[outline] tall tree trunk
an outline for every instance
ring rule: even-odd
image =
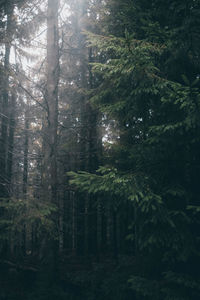
[[[79,70],[80,74],[80,78],[79,87],[83,89],[87,87],[87,58],[85,48],[85,38],[81,32],[85,26],[84,20],[86,13],[86,0],[79,0],[75,2],[77,7],[76,22],[76,28],[75,28],[77,36],[77,45],[80,56],[80,68]],[[78,193],[77,196],[77,255],[83,255],[83,254],[87,255],[88,246],[88,242],[86,238],[88,234],[88,230],[87,226],[88,222],[88,207],[87,195],[84,193]],[[80,158],[80,162],[79,169],[83,171],[87,171],[87,139],[88,135],[87,128],[87,119],[86,100],[87,100],[85,95],[80,95],[80,115],[81,121],[80,140],[79,144]]]
[[[58,117],[58,92],[59,70],[59,57],[58,34],[58,0],[48,0],[47,23],[47,78],[46,93],[45,97],[47,112],[47,116],[45,132],[44,162],[45,182],[45,194],[52,203],[57,204],[57,139]]]
[[[16,126],[15,115],[16,101],[16,97],[13,92],[11,99],[10,107],[9,126],[8,146],[7,167],[7,178],[9,195],[11,195],[12,175],[13,159],[14,140],[15,126]]]
[[[13,3],[5,2],[5,11],[7,16],[7,20],[5,36],[5,53],[4,64],[3,85],[3,89],[1,99],[2,104],[2,108],[0,112],[1,122],[0,145],[0,198],[9,198],[9,187],[7,175],[7,169],[8,147],[8,135],[9,115],[8,117],[9,109],[9,70],[10,60],[11,40],[12,36],[11,33],[12,27],[13,7]],[[8,242],[4,242],[0,247],[0,250],[2,250],[2,255],[8,255],[9,250]],[[1,207],[0,212],[0,216],[4,215],[4,211]]]
[[[2,95],[2,99],[1,124],[0,150],[0,197],[8,197],[9,193],[8,192],[8,186],[6,168],[7,168],[6,164],[7,156],[7,150],[8,144],[7,146],[8,138],[8,121],[9,119],[8,114],[8,110],[9,88],[9,67],[10,53],[11,45],[10,41],[11,37],[12,22],[13,10],[13,5],[8,2],[8,3],[5,4],[5,9],[7,16],[6,38],[5,47],[4,73],[4,80],[3,85],[4,87]]]
[[[57,138],[58,116],[58,92],[59,70],[58,26],[58,0],[48,0],[47,19],[47,61],[46,74],[47,78],[45,98],[44,100],[46,109],[46,114],[43,126],[43,152],[44,154],[42,167],[42,198],[47,202],[57,204]]]
[[[27,192],[28,174],[28,158],[29,140],[29,131],[28,133],[29,127],[29,109],[28,107],[25,113],[25,121],[24,130],[25,134],[24,147],[24,159],[23,178],[23,195],[25,202],[27,197]],[[26,253],[26,230],[27,232],[26,224],[23,225],[22,238],[22,250],[24,256]]]
[[[42,196],[43,200],[59,207],[57,192],[57,140],[58,118],[58,93],[59,71],[59,55],[58,32],[58,14],[59,0],[48,0],[47,17],[47,61],[46,74],[47,78],[45,98],[46,110],[46,117],[44,126],[43,147],[44,156],[43,160],[42,181]],[[59,218],[58,213],[52,213],[51,217],[54,224],[54,232],[56,236],[50,238],[50,244],[43,240],[44,248],[42,256],[48,254],[54,257],[53,267],[56,267],[57,252],[59,244],[55,238],[59,236]]]
[[[24,127],[25,132],[24,149],[24,161],[23,178],[23,192],[24,198],[26,198],[27,190],[28,172],[28,156],[29,138],[29,132],[28,134],[29,126],[29,115],[28,111],[26,111],[25,116],[25,123]]]

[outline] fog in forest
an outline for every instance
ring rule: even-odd
[[[199,190],[200,168],[200,0],[13,0],[0,0],[0,300],[200,300],[200,203]]]

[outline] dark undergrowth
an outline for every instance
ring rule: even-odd
[[[129,288],[128,280],[133,273],[133,263],[130,258],[121,258],[118,263],[111,259],[99,262],[89,259],[83,262],[81,258],[77,259],[68,259],[60,262],[59,270],[53,271],[52,266],[48,264],[41,266],[37,269],[33,267],[22,268],[21,265],[1,264],[0,277],[1,290],[0,291],[0,300],[16,300],[20,299],[25,300],[78,300],[82,299],[93,300],[98,300],[102,299],[109,300],[113,299],[118,300],[124,300],[135,299],[133,291]]]

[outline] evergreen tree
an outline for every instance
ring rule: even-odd
[[[36,1],[2,0],[0,4],[0,36],[1,40],[0,71],[0,251],[0,298],[5,299],[146,299],[199,299],[199,216],[200,208],[198,192],[200,163],[199,156],[199,91],[200,85],[199,42],[200,28],[199,24],[200,0],[179,1],[145,0],[116,0]],[[9,291],[11,283],[14,291]]]
[[[132,202],[135,213],[132,222],[133,234],[128,235],[134,242],[135,254],[139,262],[139,271],[129,281],[135,291],[149,299],[195,299],[199,293],[198,288],[198,272],[193,261],[198,261],[198,240],[197,231],[193,231],[194,227],[199,229],[199,223],[195,216],[199,209],[199,200],[196,193],[197,189],[196,181],[199,163],[198,158],[195,153],[199,147],[199,123],[198,118],[199,84],[199,71],[197,41],[199,37],[199,4],[195,1],[186,4],[181,2],[141,1],[130,2],[110,1],[105,9],[105,18],[102,35],[88,34],[89,44],[107,57],[104,63],[93,63],[93,72],[102,76],[102,81],[94,91],[91,100],[102,112],[115,119],[120,134],[111,148],[109,166],[99,169],[100,175],[94,175],[82,172],[78,174],[71,173],[73,183],[82,189],[94,194],[98,193],[109,194],[112,199],[113,206],[119,205],[127,199]],[[168,14],[165,13],[168,6]]]

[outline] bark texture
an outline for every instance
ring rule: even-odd
[[[48,0],[47,25],[47,80],[45,100],[46,104],[46,118],[44,128],[44,140],[43,149],[44,153],[43,172],[43,187],[44,197],[47,201],[51,201],[52,203],[57,204],[57,192],[56,188],[57,184],[57,139],[58,117],[58,92],[59,70],[59,57],[58,34],[58,0]]]

